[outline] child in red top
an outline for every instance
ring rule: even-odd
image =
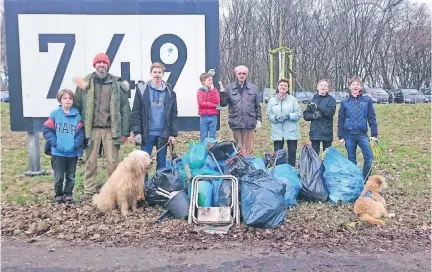
[[[204,73],[200,75],[200,80],[203,85],[197,92],[197,97],[200,119],[200,138],[201,142],[204,142],[204,139],[208,137],[216,139],[216,134],[217,118],[220,100],[219,91],[213,86],[213,82],[212,75],[208,73]]]

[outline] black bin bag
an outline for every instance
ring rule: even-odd
[[[287,208],[284,201],[284,196],[286,192],[286,184],[283,182],[271,176],[262,170],[254,170],[241,178],[240,181],[241,192],[240,190],[241,210],[241,214],[244,222],[249,226],[260,228],[271,228],[276,227],[284,223],[287,212]]]
[[[179,172],[175,169],[169,169],[165,168],[157,171],[149,180],[145,182],[145,198],[149,205],[154,205],[158,204],[161,205],[165,205],[169,199],[161,196],[156,193],[158,187],[170,192],[177,191],[185,191],[185,186],[180,176]]]
[[[225,174],[231,175],[240,178],[245,175],[254,170],[255,170],[255,168],[251,162],[248,159],[241,155],[240,155],[238,156],[237,156],[227,160],[226,163],[225,170]]]
[[[299,165],[300,169],[300,180],[303,186],[298,197],[307,201],[318,201],[325,202],[328,200],[329,194],[327,189],[325,186],[323,176],[324,170],[325,170],[323,162],[318,155],[313,149],[310,145],[304,145],[301,152]]]
[[[271,166],[275,166],[288,163],[288,154],[286,150],[278,150],[278,151],[264,154],[264,163],[266,168]]]

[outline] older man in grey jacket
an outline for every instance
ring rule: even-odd
[[[261,128],[262,117],[261,110],[261,100],[256,85],[250,83],[246,81],[248,73],[248,67],[241,65],[235,68],[234,70],[237,80],[234,82],[221,89],[221,106],[223,107],[228,106],[228,122],[233,134],[234,140],[236,143],[236,148],[244,154],[252,154],[254,147],[254,137],[255,131]]]

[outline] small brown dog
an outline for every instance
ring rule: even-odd
[[[101,189],[100,193],[93,196],[93,204],[97,206],[99,210],[105,213],[109,213],[118,207],[121,209],[121,213],[127,217],[130,207],[134,213],[137,208],[137,196],[141,195],[144,191],[144,175],[148,172],[152,165],[152,161],[148,153],[140,150],[134,150],[121,162]]]
[[[361,221],[366,221],[372,224],[376,224],[385,225],[384,221],[379,218],[386,217],[390,217],[385,207],[386,206],[386,202],[380,194],[388,187],[385,177],[377,175],[371,175],[368,179],[364,188],[360,196],[356,201],[354,205],[354,213],[359,217]]]

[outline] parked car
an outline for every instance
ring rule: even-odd
[[[431,88],[424,88],[426,89],[422,89],[422,92],[428,100],[429,103],[432,102],[432,99]]]
[[[426,103],[429,101],[427,97],[420,91],[415,89],[396,89],[391,92],[390,96],[390,100],[395,103],[406,103],[411,104],[422,103]]]
[[[376,87],[371,87],[373,88],[364,88],[363,93],[365,96],[369,96],[372,99],[373,103],[389,104],[389,95],[384,89]]]
[[[389,95],[389,103],[396,103],[395,98],[396,94],[396,90],[394,89],[390,89],[387,91]]]
[[[335,97],[336,103],[339,103],[344,99],[348,97],[348,93],[340,91],[330,91],[329,93],[330,97],[331,95],[334,99]]]
[[[308,104],[314,96],[314,93],[309,91],[296,91],[294,94],[294,95],[297,99],[300,104]]]
[[[3,102],[9,102],[10,98],[9,97],[9,91],[1,91],[0,94],[1,92],[1,96],[0,101]]]
[[[260,94],[262,95],[261,100],[262,103],[268,103],[268,102],[271,97],[271,96],[275,94],[275,89],[269,88],[264,88],[263,92]]]

